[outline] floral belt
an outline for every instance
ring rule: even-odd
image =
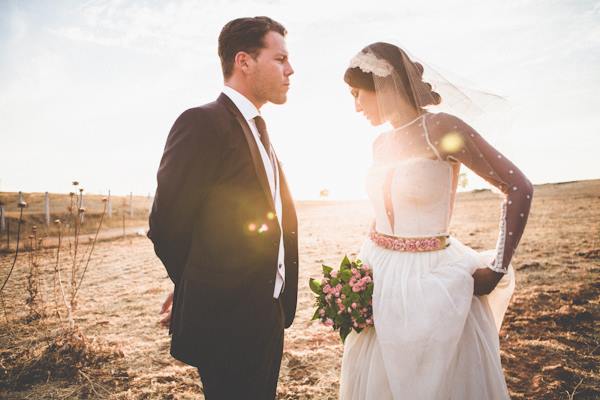
[[[450,245],[448,240],[450,236],[439,236],[415,238],[406,238],[393,236],[380,233],[372,229],[369,235],[370,238],[376,245],[390,250],[406,252],[423,252],[436,251],[444,249]]]

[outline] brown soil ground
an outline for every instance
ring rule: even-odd
[[[65,337],[55,316],[34,320],[28,317],[27,294],[28,252],[18,259],[13,276],[2,293],[2,314],[0,318],[0,398],[59,399],[80,398],[150,399],[203,398],[196,370],[175,361],[168,355],[169,335],[158,324],[160,305],[172,286],[149,241],[141,236],[98,243],[80,293],[76,319],[77,326],[85,336]],[[513,264],[517,271],[517,288],[500,333],[502,360],[511,396],[516,399],[600,399],[600,338],[598,324],[600,315],[600,180],[537,186],[528,226]],[[308,286],[308,277],[319,277],[321,263],[336,265],[346,253],[354,257],[369,227],[371,212],[368,202],[301,202],[299,206],[301,264],[298,312],[293,327],[287,331],[279,388],[279,399],[337,399],[342,346],[337,334],[311,320],[313,299]],[[500,205],[498,196],[487,191],[461,194],[458,198],[452,225],[453,234],[475,249],[493,248],[496,239]],[[43,296],[48,314],[55,310],[51,291],[51,259],[57,250],[48,250],[40,255]],[[0,256],[0,276],[3,281],[12,262],[12,255]]]

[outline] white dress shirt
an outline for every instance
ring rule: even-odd
[[[282,215],[282,205],[279,181],[279,172],[277,163],[272,164],[268,154],[269,149],[266,150],[260,139],[260,135],[256,126],[254,118],[260,116],[260,112],[251,101],[231,87],[225,86],[221,92],[228,96],[241,113],[246,120],[252,132],[261,156],[262,161],[265,169],[275,206],[276,217],[280,226],[281,234],[279,244],[278,262],[273,297],[277,299],[284,288],[285,278],[284,252],[283,237],[283,229],[281,225]]]

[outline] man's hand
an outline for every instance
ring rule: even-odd
[[[473,275],[474,281],[474,294],[478,296],[485,295],[489,294],[493,290],[504,275],[504,274],[492,270],[488,268],[482,268],[475,271]]]
[[[169,328],[171,319],[172,309],[173,298],[174,292],[171,292],[167,297],[162,305],[161,309],[160,314],[165,316],[160,320],[160,325],[164,327]]]

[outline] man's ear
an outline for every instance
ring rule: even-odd
[[[250,62],[253,61],[251,55],[243,51],[241,51],[236,54],[234,59],[234,63],[239,69],[245,73],[247,73],[250,67]]]

